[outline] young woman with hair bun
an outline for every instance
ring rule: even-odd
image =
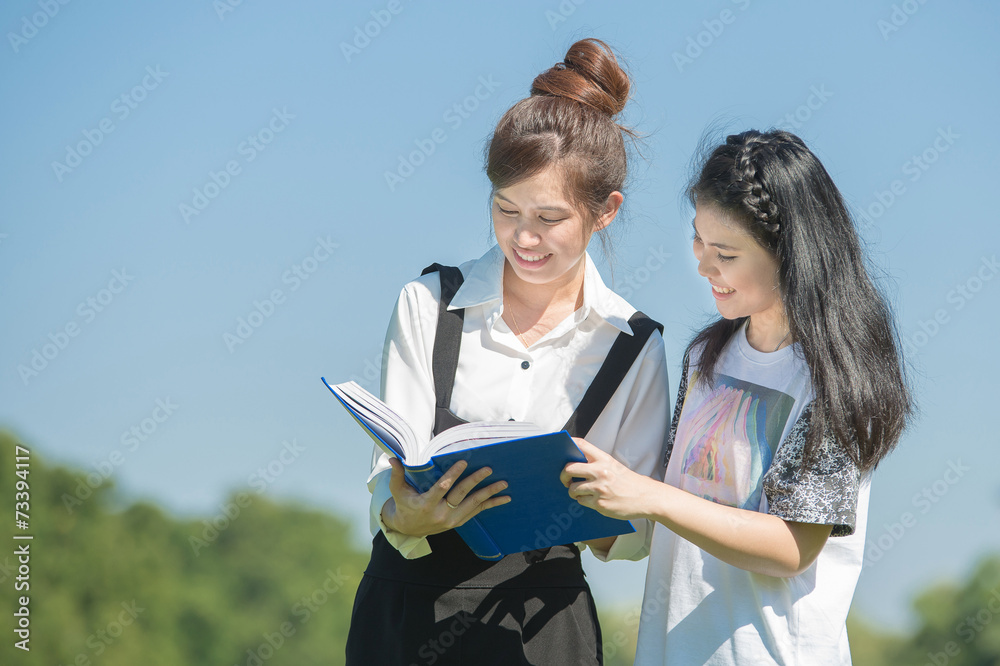
[[[619,214],[627,172],[626,129],[615,121],[629,97],[630,81],[609,47],[598,39],[584,39],[572,45],[563,60],[534,79],[529,97],[518,102],[501,117],[485,153],[485,169],[492,185],[492,220],[497,244],[482,257],[453,269],[436,265],[402,289],[386,333],[381,396],[417,433],[428,437],[465,421],[529,421],[551,431],[565,428],[626,463],[640,474],[657,475],[665,443],[669,405],[662,329],[605,286],[586,249],[592,236],[603,232]],[[565,544],[508,556],[494,563],[477,559],[453,530],[480,512],[508,502],[503,478],[474,489],[491,475],[490,469],[479,469],[457,484],[466,463],[454,465],[432,489],[420,495],[405,483],[400,464],[376,449],[369,481],[373,542],[371,558],[357,592],[346,650],[348,664],[562,664],[575,666],[603,663],[601,636],[592,595],[583,575],[579,545]],[[637,533],[588,544],[600,559],[640,559],[648,553],[650,523],[636,520]]]
[[[759,665],[764,664],[851,664],[845,622],[863,561],[870,472],[897,443],[913,408],[890,309],[870,279],[856,230],[840,194],[823,165],[798,137],[783,131],[748,131],[730,136],[710,153],[688,189],[694,207],[693,246],[699,274],[707,280],[721,318],[700,332],[688,346],[664,461],[664,482],[632,472],[598,448],[579,442],[591,462],[566,465],[562,479],[578,502],[611,516],[655,520],[635,664]]]

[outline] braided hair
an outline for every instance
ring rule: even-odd
[[[769,144],[760,138],[762,135],[755,134],[746,137],[742,145],[738,145],[739,139],[736,135],[728,137],[727,144],[737,146],[732,172],[734,180],[727,186],[731,193],[742,205],[751,219],[762,226],[762,231],[776,235],[780,229],[779,212],[757,172],[756,159],[760,154],[768,150]]]
[[[913,409],[897,333],[890,308],[869,275],[857,232],[840,194],[825,168],[799,137],[782,130],[763,132],[751,130],[730,136],[706,158],[688,187],[688,197],[695,207],[712,207],[728,221],[748,232],[778,263],[778,286],[792,337],[798,342],[810,371],[815,403],[803,464],[810,460],[824,435],[831,434],[863,472],[872,469],[895,446]],[[689,348],[702,345],[699,367],[701,379],[712,383],[715,365],[728,342],[744,323],[745,317],[732,320],[719,319],[698,333]]]

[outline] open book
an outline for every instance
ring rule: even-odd
[[[481,512],[456,530],[473,552],[483,560],[497,560],[508,554],[634,532],[629,521],[610,518],[580,504],[569,496],[558,476],[568,462],[586,462],[585,457],[567,432],[546,432],[532,424],[517,422],[481,422],[464,424],[446,430],[429,441],[422,441],[390,407],[355,382],[331,385],[323,378],[324,383],[379,447],[403,463],[407,481],[420,492],[426,492],[456,461],[465,460],[469,463],[463,477],[487,465],[494,471],[480,486],[504,479],[509,486],[502,494],[512,497],[510,502]]]

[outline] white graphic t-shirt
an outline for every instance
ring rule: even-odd
[[[834,525],[832,535],[815,563],[798,577],[780,578],[752,573],[724,563],[659,524],[655,526],[642,609],[636,664],[720,664],[851,664],[845,622],[862,563],[869,486],[845,453],[828,437],[814,456],[802,465],[803,448],[809,431],[812,395],[809,371],[797,344],[769,354],[755,350],[747,343],[744,326],[736,334],[719,357],[711,384],[701,379],[698,366],[700,348],[692,349],[685,363],[666,456],[665,482],[716,503],[776,515],[789,521]]]

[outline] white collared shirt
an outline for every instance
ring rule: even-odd
[[[467,421],[526,421],[554,431],[562,428],[578,405],[619,333],[632,334],[627,321],[636,310],[606,286],[588,254],[585,258],[583,306],[526,349],[503,320],[502,282],[505,257],[497,245],[482,257],[459,266],[466,279],[448,309],[466,309],[459,357],[450,409],[458,417]],[[441,294],[439,274],[433,273],[404,285],[386,334],[382,372],[382,399],[406,420],[418,437],[432,437],[436,404],[432,370],[432,355]],[[662,478],[662,456],[669,425],[670,410],[663,338],[654,331],[586,438],[637,472],[656,478]],[[388,529],[380,518],[383,505],[390,497],[388,456],[376,447],[368,487],[372,493],[371,528],[373,536],[381,528],[389,542],[407,558],[424,557],[431,549],[426,538],[407,536]],[[647,520],[635,520],[636,533],[618,538],[608,553],[594,553],[601,559],[640,559],[648,554],[651,527]]]

